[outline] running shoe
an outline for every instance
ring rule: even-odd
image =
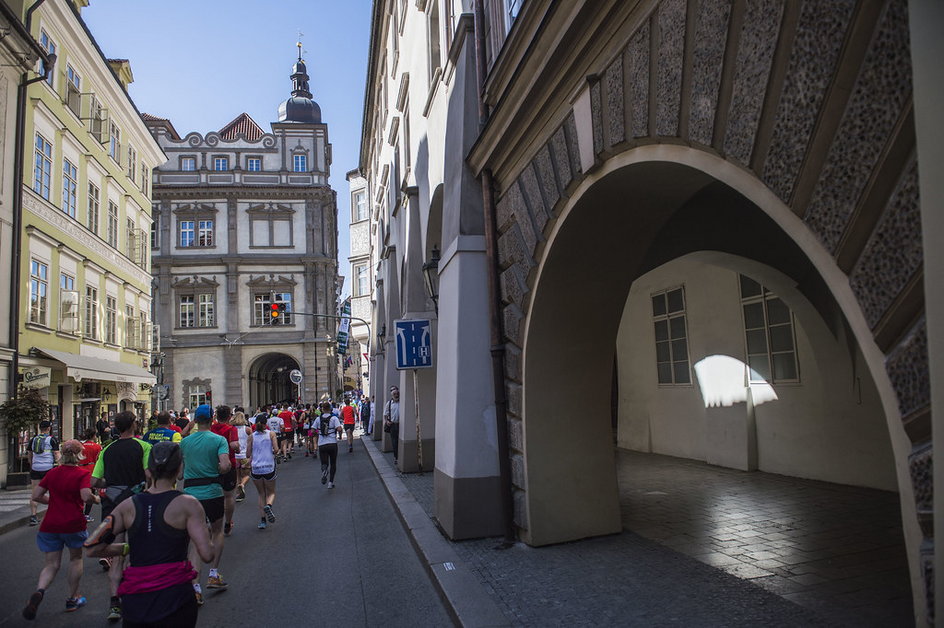
[[[322,471],[321,483],[324,484],[327,482],[328,478],[328,468],[323,466]]]
[[[22,616],[27,620],[31,620],[35,619],[39,606],[43,599],[44,594],[40,591],[35,591],[30,597],[28,603],[22,612]]]
[[[116,622],[122,619],[122,610],[120,605],[114,605],[110,607],[109,612],[106,618],[109,622]]]
[[[266,504],[263,509],[266,515],[266,517],[269,523],[274,523],[276,519],[271,505]]]
[[[73,612],[86,605],[87,601],[86,597],[81,596],[74,598],[70,598],[66,600],[66,612]]]
[[[232,531],[233,525],[234,525],[232,521],[224,523],[224,535],[226,536],[230,536]]]
[[[110,567],[110,562],[106,557],[105,559],[104,557],[99,559],[99,563],[102,568],[103,571],[109,571]]]
[[[198,605],[199,606],[203,606],[205,602],[204,598],[201,592],[199,592],[195,591],[195,598]]]
[[[349,453],[352,453],[353,451],[353,445],[350,445],[349,448]]]
[[[36,515],[31,515],[29,521],[29,525],[31,526],[35,526],[39,523],[38,519]]]
[[[335,487],[334,483],[329,481],[327,485],[327,488],[332,489]]]
[[[246,495],[244,487],[242,485],[238,485],[237,488],[237,494],[236,501],[239,502],[243,501],[245,499]]]
[[[258,529],[266,529],[267,527],[267,523],[265,519],[266,518],[263,518],[258,525]]]
[[[228,583],[223,580],[222,576],[218,574],[218,575],[214,577],[212,576],[208,577],[207,586],[208,589],[225,589],[228,587]]]

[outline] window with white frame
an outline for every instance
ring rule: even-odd
[[[34,181],[33,190],[48,201],[50,197],[52,154],[52,145],[41,135],[37,133],[35,140]]]
[[[86,286],[84,337],[97,341],[99,334],[99,328],[98,309],[99,305],[98,298],[98,289],[92,286]]]
[[[684,287],[679,287],[659,292],[651,295],[653,321],[654,325],[656,348],[657,377],[659,385],[689,385],[691,381],[687,337]]]
[[[116,124],[113,121],[110,125],[109,152],[110,157],[118,163],[120,160],[120,130]]]
[[[59,330],[71,334],[78,332],[78,294],[75,290],[75,280],[73,276],[67,273],[60,273],[60,280],[59,307]]]
[[[133,305],[126,305],[125,311],[124,334],[124,346],[128,348],[133,348],[137,346],[137,321],[135,313],[135,309]]]
[[[159,228],[160,220],[160,216],[155,209],[152,215],[152,220],[150,228],[150,245],[152,251],[158,251],[160,247],[160,232]]]
[[[370,291],[368,271],[368,265],[366,264],[358,264],[354,266],[354,297],[368,295]]]
[[[207,398],[206,389],[202,386],[188,386],[188,393],[189,407],[194,408],[200,405],[203,405],[207,403]]]
[[[40,35],[40,46],[46,51],[48,55],[52,55],[57,54],[57,45],[49,36],[43,28]],[[50,68],[46,81],[50,86],[54,86],[54,72],[52,68]]]
[[[215,295],[211,293],[202,293],[197,295],[197,302],[198,312],[197,325],[200,327],[215,327]]]
[[[782,300],[759,283],[743,275],[739,275],[739,281],[746,340],[745,343],[750,383],[770,383],[799,382],[800,378],[797,357],[795,335],[792,311]]]
[[[292,324],[291,316],[292,306],[292,292],[257,292],[253,294],[253,325],[257,326],[266,325],[288,325]],[[284,312],[278,317],[273,319],[271,315],[272,310],[271,306],[273,303],[285,305]]]
[[[127,153],[128,154],[127,165],[127,175],[130,180],[134,181],[137,168],[137,152],[129,142]]]
[[[116,344],[117,342],[117,298],[110,295],[106,295],[105,316],[105,343]]]
[[[63,212],[74,218],[76,217],[77,201],[77,168],[67,159],[63,159],[63,178],[62,201],[62,208]]]
[[[431,83],[436,75],[437,70],[441,67],[440,23],[439,15],[439,0],[428,3],[427,25],[428,37],[428,68],[429,70],[428,79]]]
[[[229,165],[228,157],[222,156],[217,156],[213,158],[214,168],[215,171],[225,171],[229,170]]]
[[[353,193],[352,204],[354,211],[354,221],[359,222],[368,219],[368,215],[366,197],[366,192],[363,190],[359,190]]]
[[[181,171],[196,171],[196,159],[193,157],[180,157],[180,167]]]
[[[94,183],[88,182],[88,202],[86,227],[93,233],[98,234],[99,224],[100,202],[100,190]]]
[[[106,238],[107,242],[114,248],[118,248],[118,226],[119,222],[118,213],[118,205],[112,201],[108,201],[108,208]]]
[[[257,172],[261,171],[262,162],[261,158],[255,157],[251,157],[247,159],[247,170],[251,172]]]
[[[211,218],[210,219],[197,221],[197,245],[203,247],[210,247],[214,245],[214,222]]]
[[[126,218],[126,256],[133,260],[138,259],[136,248],[140,245],[135,241],[136,239],[137,229],[134,220],[130,218]]]
[[[60,273],[60,290],[69,291],[74,291],[75,281],[74,277],[66,273]]]
[[[30,301],[29,322],[41,325],[47,325],[48,291],[48,264],[35,259],[31,259],[30,282]]]
[[[146,195],[148,194],[150,178],[151,178],[151,174],[150,170],[146,165],[142,163],[140,167],[140,190]]]
[[[307,155],[303,154],[293,154],[293,172],[308,172],[307,163]]]
[[[71,65],[67,65],[67,78],[66,101],[67,106],[71,109],[76,116],[81,116],[81,77],[78,73]]]
[[[191,294],[179,295],[179,327],[186,328],[195,327],[195,295]]]
[[[187,247],[194,246],[195,236],[195,226],[196,222],[192,220],[179,220],[180,247]]]

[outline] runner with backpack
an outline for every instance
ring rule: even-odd
[[[39,425],[39,433],[31,439],[28,454],[30,465],[30,477],[31,487],[34,491],[48,472],[59,462],[60,452],[60,446],[58,441],[51,433],[51,423],[47,420],[42,420]],[[30,506],[31,514],[29,522],[30,526],[38,525],[38,503],[30,499]]]

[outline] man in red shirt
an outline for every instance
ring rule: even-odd
[[[83,553],[82,544],[88,535],[86,528],[87,523],[83,515],[83,503],[91,499],[90,472],[77,466],[83,461],[83,444],[73,439],[63,444],[60,449],[62,465],[49,470],[32,491],[32,499],[38,503],[47,503],[48,507],[39,529],[37,544],[45,554],[44,566],[39,577],[37,587],[22,612],[23,617],[28,620],[34,619],[47,587],[51,584],[59,569],[64,547],[69,549],[69,571],[68,576],[70,595],[66,602],[66,611],[74,611],[86,604],[86,598],[79,595],[78,590],[83,570]]]
[[[353,406],[350,398],[346,398],[345,403],[341,410],[342,419],[349,446],[349,453],[353,451],[353,434],[358,415],[357,409]]]
[[[240,448],[237,428],[230,423],[232,412],[231,407],[223,405],[216,408],[216,422],[211,425],[211,431],[227,440],[229,447],[229,455],[231,466],[231,470],[219,477],[224,493],[224,535],[230,535],[232,528],[232,522],[235,506],[235,491],[238,480],[237,468],[235,454],[239,452]]]
[[[292,450],[294,443],[294,413],[284,404],[280,406],[281,410],[277,416],[283,421],[283,429],[279,435],[279,439],[281,443],[281,451],[284,460],[290,459]]]
[[[97,432],[93,429],[87,431],[82,442],[84,449],[84,459],[78,466],[87,471],[90,475],[93,470],[102,449],[101,445],[96,442]],[[91,514],[93,503],[100,501],[93,490],[93,498],[85,504],[84,511],[85,520],[89,522],[93,521]]]

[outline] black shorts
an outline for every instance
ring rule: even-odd
[[[231,491],[235,489],[238,482],[237,475],[237,470],[234,466],[229,472],[220,475],[220,483],[224,491]]]
[[[355,424],[344,424],[344,426],[343,426],[345,431],[354,431],[355,427]]]
[[[199,500],[204,510],[208,523],[213,523],[221,519],[224,514],[224,498],[222,497],[213,498],[205,500]]]
[[[290,441],[294,440],[294,431],[284,431],[279,434],[278,439],[279,442]]]
[[[43,471],[36,471],[31,469],[29,473],[30,480],[36,481],[40,481],[45,477],[49,470]]]
[[[250,472],[250,477],[254,480],[264,480],[271,481],[276,478],[276,470],[266,474],[257,474]]]

